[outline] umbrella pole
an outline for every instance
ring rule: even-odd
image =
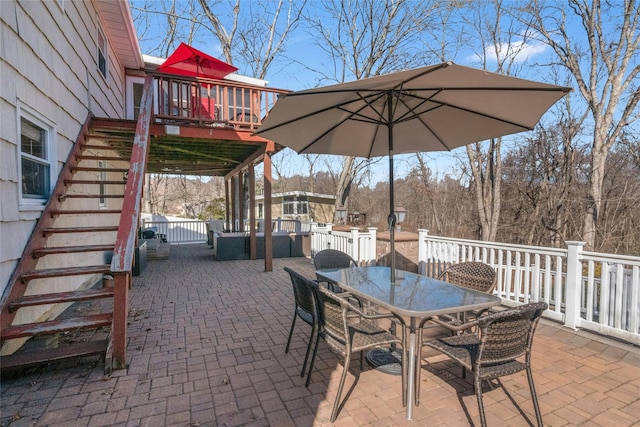
[[[393,142],[393,95],[392,91],[388,91],[387,96],[387,107],[388,119],[387,123],[388,133],[389,157],[389,178],[390,182],[389,191],[389,205],[390,213],[388,218],[390,235],[390,254],[391,258],[390,263],[391,285],[395,284],[396,278],[396,273],[395,233],[396,219],[394,211],[395,210],[394,193],[394,174],[393,155],[394,149]]]
[[[389,166],[390,184],[389,188],[390,212],[388,219],[390,236],[390,261],[391,283],[395,284],[396,259],[395,252],[395,233],[396,219],[394,211],[394,194],[393,171],[393,153],[390,149],[389,160]]]

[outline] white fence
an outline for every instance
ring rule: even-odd
[[[640,257],[624,256],[583,251],[584,242],[567,242],[567,248],[549,248],[430,236],[426,230],[419,230],[417,263],[419,273],[434,276],[452,263],[467,261],[482,261],[494,267],[497,272],[496,294],[500,296],[504,305],[516,305],[534,301],[546,301],[550,307],[544,315],[571,328],[581,328],[627,341],[636,344],[640,344]],[[356,227],[349,232],[333,231],[329,224],[324,226],[312,225],[311,234],[311,249],[312,255],[325,248],[333,248],[347,253],[364,265],[374,265],[376,261],[375,228],[361,234]]]
[[[339,250],[348,254],[361,265],[375,265],[376,261],[376,244],[377,228],[373,227],[369,227],[367,232],[360,232],[358,228],[351,228],[349,232],[343,231],[336,231],[332,229],[333,224],[318,224],[312,223],[310,228],[312,257],[321,250],[326,249],[332,249]]]
[[[205,242],[208,240],[208,232],[209,228],[218,229],[222,231],[224,225],[224,221],[183,220],[174,218],[153,219],[143,218],[141,228],[143,229],[153,228],[156,233],[166,236],[167,243],[175,244]],[[310,229],[310,223],[297,220],[290,220],[278,218],[272,221],[272,228],[273,232],[284,232],[295,233],[308,232]],[[258,231],[263,231],[263,223],[259,223]],[[248,227],[246,224],[244,229],[248,232]],[[214,222],[216,226],[212,226]]]
[[[208,230],[206,221],[194,220],[152,220],[142,219],[142,229],[155,228],[156,233],[166,236],[166,241],[172,244],[206,242]]]

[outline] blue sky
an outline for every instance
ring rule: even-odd
[[[305,89],[317,86],[318,75],[311,72],[307,68],[326,69],[325,64],[330,65],[330,61],[307,32],[301,29],[293,33],[288,43],[286,52],[275,60],[266,79],[271,87],[293,90]],[[459,175],[454,157],[466,158],[464,147],[449,153],[428,153],[430,166],[437,175]],[[523,39],[511,39],[511,46],[501,46],[499,50],[503,51],[509,47],[517,47],[522,49],[519,58],[523,62],[534,62],[539,57],[541,61],[549,53],[547,47],[539,43],[524,44]],[[283,158],[281,166],[287,176],[308,169],[295,153],[288,154],[284,153],[277,156]],[[216,57],[222,58],[220,46],[208,32],[208,35],[197,37],[193,46]],[[455,57],[449,58],[460,65],[479,66],[478,55],[468,48],[455,49]],[[396,156],[396,177],[404,177],[411,168],[414,155]],[[376,182],[388,180],[388,167],[385,159],[374,167],[374,177],[370,184],[374,186]],[[540,68],[522,68],[519,77],[542,81],[546,77],[540,74]],[[141,41],[142,53],[150,53],[157,45],[161,34],[154,34],[151,39]],[[157,32],[166,27],[165,21],[158,19]],[[336,165],[340,163],[340,158],[332,155],[330,162]],[[490,56],[494,50],[490,45],[485,52]],[[246,69],[242,64],[235,63],[240,69],[239,74]],[[137,0],[131,2],[134,6],[142,2]],[[315,7],[315,3],[311,1],[308,6]]]

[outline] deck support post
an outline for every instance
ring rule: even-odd
[[[257,251],[256,244],[257,246],[256,225],[256,210],[255,177],[255,164],[251,163],[248,167],[248,178],[249,200],[249,208],[248,217],[249,221],[250,257],[251,261],[257,259]]]
[[[128,294],[131,281],[131,277],[130,273],[122,273],[118,274],[114,274],[114,302],[112,334],[113,344],[113,369],[124,369],[126,366],[126,348],[127,332],[128,310]]]
[[[265,220],[264,235],[265,271],[269,272],[273,270],[272,258],[273,254],[272,243],[272,211],[271,207],[272,199],[272,165],[273,143],[269,142],[266,147],[264,156],[263,165],[264,195],[264,222]]]

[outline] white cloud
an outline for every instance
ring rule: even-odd
[[[484,53],[486,58],[489,62],[497,62],[498,57],[502,58],[511,57],[518,63],[522,63],[542,54],[547,50],[548,46],[543,43],[533,40],[529,42],[520,41],[508,44],[502,44],[495,46],[491,46],[486,48]],[[468,58],[472,61],[478,61],[482,59],[477,54],[473,54]]]

